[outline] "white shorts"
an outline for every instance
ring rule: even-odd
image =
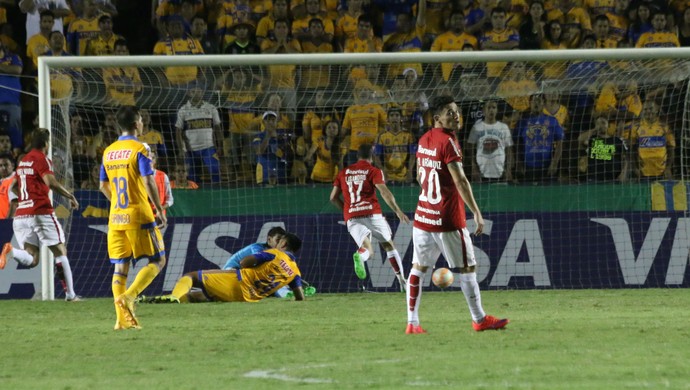
[[[13,221],[13,230],[20,248],[24,250],[24,245],[27,243],[37,247],[41,245],[52,246],[65,242],[65,235],[62,227],[55,214],[52,214],[15,217]]]
[[[390,242],[392,239],[392,234],[390,226],[384,217],[380,214],[375,214],[370,216],[357,218],[352,218],[347,221],[347,225],[348,231],[359,247],[361,247],[365,239],[371,235],[380,242]]]
[[[441,253],[446,260],[449,268],[461,268],[476,265],[472,241],[466,228],[458,231],[440,232],[428,232],[415,227],[413,229],[413,264],[418,264],[424,267],[433,267],[436,263]]]

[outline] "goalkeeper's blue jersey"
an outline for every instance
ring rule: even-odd
[[[243,248],[235,253],[230,257],[222,268],[224,270],[232,268],[240,269],[240,263],[243,258],[263,251],[267,249],[270,249],[267,243],[254,243]]]

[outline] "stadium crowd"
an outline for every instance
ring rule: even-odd
[[[464,117],[457,136],[465,152],[467,173],[474,181],[521,183],[651,180],[677,178],[681,154],[676,152],[676,139],[681,139],[683,105],[688,80],[670,77],[675,64],[646,64],[630,62],[585,60],[568,62],[515,62],[325,66],[280,65],[215,68],[200,66],[168,67],[159,71],[135,67],[61,71],[51,74],[51,97],[55,103],[53,126],[62,126],[69,135],[74,186],[94,187],[93,173],[103,150],[118,137],[113,114],[118,105],[140,105],[144,109],[145,141],[158,156],[158,167],[171,173],[170,187],[192,189],[210,185],[262,185],[332,183],[339,169],[355,162],[360,144],[375,144],[375,162],[393,185],[414,181],[416,140],[432,122],[426,101],[434,95],[454,95]],[[690,8],[686,1],[634,0],[249,0],[153,0],[143,8],[135,2],[107,0],[0,0],[0,154],[10,154],[14,161],[24,153],[36,124],[36,73],[38,56],[166,55],[396,52],[678,47],[690,45]],[[74,96],[90,96],[100,94],[96,104],[88,107]],[[55,108],[71,97],[67,110]]]

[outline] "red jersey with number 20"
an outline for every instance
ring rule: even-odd
[[[52,167],[52,163],[43,152],[37,149],[32,149],[19,163],[16,170],[19,193],[17,210],[15,215],[16,217],[28,215],[45,215],[52,214],[54,210],[49,197],[49,193],[50,189],[43,179],[46,174],[53,174]]]
[[[376,185],[385,183],[383,172],[365,160],[360,160],[355,163],[340,171],[334,182],[334,187],[339,187],[343,194],[344,207],[343,212],[345,221],[357,217],[362,217],[382,213],[381,208],[376,193]]]
[[[466,220],[464,203],[458,191],[448,168],[448,164],[456,162],[462,163],[462,154],[455,135],[440,128],[433,128],[427,132],[420,138],[416,155],[417,159],[418,174],[421,190],[414,218],[414,226],[422,230],[432,232],[442,232],[458,230],[466,227]]]

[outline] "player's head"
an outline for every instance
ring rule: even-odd
[[[441,128],[450,129],[454,131],[458,129],[460,114],[454,98],[448,95],[441,95],[433,98],[429,105],[434,123],[434,127]]]
[[[58,31],[52,31],[49,36],[49,46],[51,51],[54,52],[60,52],[62,51],[65,44],[65,38],[62,32]]]
[[[660,104],[654,99],[648,99],[643,103],[642,116],[641,114],[642,119],[650,120],[654,120],[658,118],[660,111]]]
[[[116,40],[113,46],[114,46],[114,52],[113,50],[114,55],[130,55],[128,47],[127,42],[125,39],[119,39],[117,40]]]
[[[132,132],[136,134],[140,133],[143,129],[143,122],[139,110],[136,106],[126,105],[119,108],[116,114],[117,123],[119,128],[121,132]]]
[[[340,122],[336,120],[329,120],[324,127],[324,134],[329,137],[332,138],[337,138],[340,133]]]
[[[363,14],[358,17],[357,28],[357,34],[358,38],[363,39],[368,39],[373,24],[370,15]]]
[[[11,139],[9,133],[5,130],[0,129],[0,153],[8,153],[12,150]]]
[[[286,233],[285,229],[281,227],[277,226],[272,228],[268,231],[267,238],[267,243],[269,247],[274,248],[277,246],[280,240]]]
[[[665,13],[660,11],[655,11],[651,16],[650,20],[652,26],[655,31],[662,31],[666,30],[667,24],[667,18]]]
[[[358,159],[371,161],[373,157],[373,145],[368,143],[367,143],[360,145],[358,149],[357,154]]]
[[[8,153],[0,154],[0,180],[10,175],[14,170],[14,159],[12,155]]]
[[[496,120],[498,110],[498,106],[497,101],[493,99],[489,99],[484,102],[484,107],[483,107],[485,119],[485,121],[492,122]]]
[[[595,115],[594,122],[595,127],[597,130],[599,134],[604,134],[607,132],[609,125],[608,114],[604,112],[600,112]]]
[[[302,241],[299,237],[292,233],[286,232],[281,239],[277,247],[283,250],[288,251],[294,253],[298,252],[302,245]]]
[[[35,130],[34,129],[31,144],[31,148],[34,149],[43,150],[41,151],[47,150],[50,140],[50,133],[48,129],[44,128],[39,128]]]
[[[99,29],[103,32],[112,32],[113,26],[113,24],[111,16],[107,14],[102,14],[98,19],[98,23]]]
[[[544,105],[544,95],[540,93],[535,93],[530,96],[530,110],[533,115],[538,115],[542,113]]]
[[[401,129],[402,121],[402,109],[398,106],[393,106],[387,110],[387,121],[390,128],[397,130]]]

